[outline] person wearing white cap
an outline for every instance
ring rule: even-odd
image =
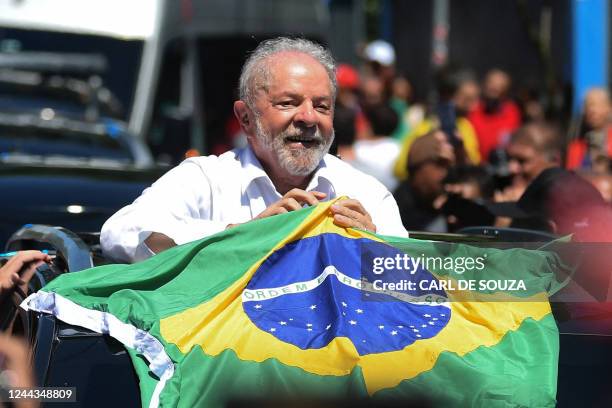
[[[366,61],[366,73],[365,77],[369,75],[377,77],[382,83],[384,87],[384,93],[385,99],[391,95],[393,81],[395,78],[395,66],[396,56],[394,48],[391,44],[383,40],[375,40],[367,45],[363,51],[363,57]]]
[[[384,66],[394,66],[396,57],[394,48],[391,44],[383,40],[377,40],[370,43],[366,46],[364,50],[364,54],[367,59],[371,61],[376,62]]]

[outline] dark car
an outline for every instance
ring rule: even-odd
[[[100,123],[91,123],[62,118],[44,120],[30,114],[12,114],[0,113],[0,190],[2,194],[0,201],[0,246],[4,243],[12,233],[25,224],[33,223],[65,226],[75,231],[99,231],[104,221],[120,208],[132,202],[142,191],[162,174],[165,169],[153,165],[146,147],[129,136],[120,123],[108,119]]]
[[[95,166],[84,163],[66,161],[55,164],[22,160],[0,161],[0,190],[2,194],[0,201],[0,245],[4,245],[9,236],[25,224],[39,224],[60,225],[79,232],[96,232],[100,230],[104,221],[120,208],[130,203],[161,174],[159,169],[138,169],[122,167],[103,166],[99,163]]]

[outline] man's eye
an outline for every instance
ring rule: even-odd
[[[278,104],[279,106],[284,107],[289,107],[293,106],[293,101],[280,101]]]
[[[329,112],[330,108],[328,105],[319,105],[315,108],[318,110],[322,112]]]

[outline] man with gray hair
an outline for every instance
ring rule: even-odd
[[[406,236],[395,200],[382,184],[327,153],[334,137],[333,118],[336,85],[334,60],[326,49],[308,40],[282,37],[262,42],[245,62],[240,79],[240,99],[234,103],[234,112],[248,140],[248,146],[217,156],[190,158],[164,175],[131,204],[113,215],[102,228],[101,243],[103,251],[111,260],[132,262],[141,260],[168,248],[208,236],[238,224],[295,210],[340,196],[349,196],[331,207],[335,222],[338,226],[359,228],[387,235]]]

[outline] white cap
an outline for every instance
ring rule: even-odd
[[[374,61],[387,66],[394,64],[395,60],[395,52],[393,46],[387,42],[382,40],[377,40],[368,44],[365,49],[364,53],[367,59]]]

